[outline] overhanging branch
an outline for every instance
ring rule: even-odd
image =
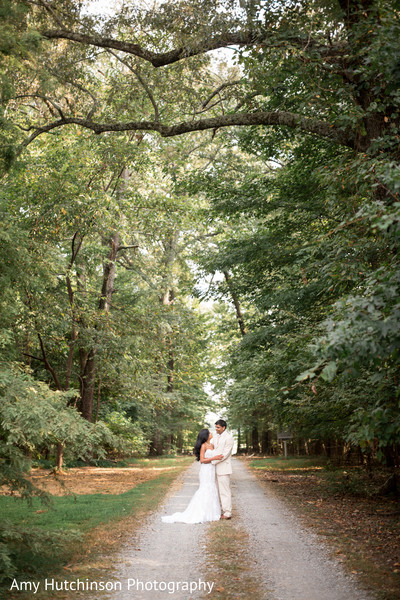
[[[349,129],[340,129],[331,123],[284,111],[273,111],[263,112],[259,111],[251,113],[242,112],[217,116],[198,120],[186,121],[173,125],[168,125],[155,121],[132,121],[124,123],[97,123],[89,119],[74,117],[60,119],[38,128],[21,144],[20,151],[27,146],[37,137],[42,134],[65,125],[74,124],[92,131],[97,134],[108,132],[139,131],[152,131],[157,132],[163,137],[173,137],[196,131],[215,130],[225,127],[236,126],[282,126],[297,129],[303,132],[315,135],[354,149],[354,139],[353,132]]]
[[[245,47],[257,44],[263,47],[294,47],[305,50],[315,50],[323,56],[342,56],[347,50],[347,44],[340,42],[334,45],[325,46],[316,40],[294,36],[288,37],[285,41],[272,39],[271,34],[262,31],[246,30],[238,32],[229,32],[222,34],[217,34],[206,40],[201,40],[184,47],[176,48],[166,52],[155,52],[147,49],[138,44],[94,34],[81,33],[62,29],[54,29],[41,32],[46,39],[66,39],[83,44],[122,51],[136,56],[149,62],[155,67],[160,67],[175,63],[180,60],[229,46]]]

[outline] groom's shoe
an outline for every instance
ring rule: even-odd
[[[231,518],[231,516],[229,516],[221,515],[220,519],[230,520]]]

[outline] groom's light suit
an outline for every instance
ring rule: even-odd
[[[222,514],[226,517],[231,517],[232,508],[230,484],[230,476],[232,473],[231,458],[234,442],[232,435],[226,430],[214,440],[214,448],[215,454],[222,454],[223,458],[220,460],[212,461],[216,468],[216,474],[222,510]]]

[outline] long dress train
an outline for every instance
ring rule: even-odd
[[[221,515],[221,510],[216,481],[215,466],[210,463],[202,463],[200,467],[200,485],[190,501],[185,511],[162,517],[162,521],[168,523],[180,522],[189,524],[200,523],[219,520]],[[205,453],[205,458],[210,458],[213,454],[212,449],[207,449]]]

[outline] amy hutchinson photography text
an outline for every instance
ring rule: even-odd
[[[164,592],[171,595],[177,592],[188,592],[191,594],[197,591],[202,591],[210,594],[214,586],[214,582],[210,582],[200,579],[193,581],[160,581],[154,580],[148,581],[144,581],[137,578],[129,578],[123,581],[117,580],[112,580],[108,581],[100,580],[79,579],[71,581],[65,580],[56,580],[53,578],[47,578],[43,580],[33,581],[32,580],[22,581],[13,580],[11,585],[8,591],[15,592],[31,592],[36,595],[39,591],[57,592],[72,591],[70,592],[95,591],[121,591],[126,590],[134,592]]]

